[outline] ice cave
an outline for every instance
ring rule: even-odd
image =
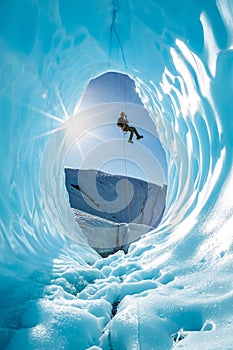
[[[180,349],[229,350],[233,348],[233,268],[233,202],[231,196],[233,181],[232,157],[233,133],[232,109],[233,105],[233,5],[231,0],[143,0],[56,0],[12,1],[2,0],[0,6],[0,130],[1,136],[0,159],[1,164],[0,221],[1,254],[0,273],[1,308],[0,317],[0,348],[10,350],[22,349],[111,350],[157,350]],[[137,91],[165,151],[167,166],[167,189],[165,210],[158,226],[144,233],[129,246],[127,253],[120,249],[104,258],[88,244],[85,234],[85,225],[78,225],[70,207],[65,185],[64,160],[76,134],[71,131],[75,129],[82,133],[99,123],[109,123],[101,105],[95,111],[96,118],[87,113],[77,127],[76,115],[85,90],[91,80],[108,72],[117,72],[129,76],[135,83]],[[152,166],[145,169],[153,180],[154,159],[146,150],[140,168],[146,162]]]

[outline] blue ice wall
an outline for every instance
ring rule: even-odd
[[[230,222],[232,215],[232,203],[226,194],[232,191],[232,134],[233,126],[232,111],[233,75],[232,54],[233,35],[232,30],[233,11],[231,2],[226,0],[194,1],[146,1],[132,0],[106,1],[26,1],[4,1],[0,3],[0,121],[1,144],[0,151],[1,183],[0,202],[1,275],[14,279],[46,264],[51,267],[53,259],[62,253],[73,256],[81,262],[93,261],[98,257],[91,249],[85,246],[85,236],[73,219],[65,190],[63,164],[69,145],[70,124],[75,107],[90,80],[106,71],[116,71],[128,74],[135,81],[143,102],[156,126],[159,137],[166,151],[168,168],[167,206],[163,220],[159,227],[147,237],[145,244],[150,245],[157,233],[171,237],[176,242],[188,234],[196,242],[195,238],[205,232],[222,232],[218,222]],[[231,247],[231,238],[227,247]],[[78,257],[74,252],[78,249]]]

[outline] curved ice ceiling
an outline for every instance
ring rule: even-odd
[[[140,245],[150,248],[161,243],[163,259],[169,265],[169,247],[176,246],[177,262],[181,256],[188,258],[205,259],[216,262],[228,252],[230,257],[232,217],[232,201],[230,197],[232,185],[232,40],[232,4],[229,0],[213,1],[104,1],[25,1],[18,6],[17,1],[0,1],[0,42],[1,102],[0,106],[1,124],[1,145],[0,149],[1,179],[0,205],[1,209],[1,249],[2,275],[14,276],[15,267],[23,266],[26,270],[38,265],[38,256],[42,258],[41,263],[54,258],[61,250],[74,255],[75,247],[67,236],[84,243],[85,238],[80,230],[77,240],[77,227],[71,214],[64,186],[63,163],[66,151],[67,125],[77,103],[90,80],[107,71],[118,71],[127,74],[135,80],[144,104],[156,126],[161,141],[166,151],[168,166],[168,186],[166,211],[161,225],[132,248],[133,254],[141,254]],[[77,249],[84,250],[79,257],[80,261],[95,261],[96,254],[81,244]],[[187,242],[192,242],[192,251],[183,251]]]

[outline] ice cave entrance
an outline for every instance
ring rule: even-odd
[[[83,230],[90,245],[103,255],[119,249],[127,250],[130,243],[139,239],[141,235],[158,226],[162,218],[165,207],[167,186],[166,181],[167,167],[165,153],[158,138],[156,128],[142,102],[138,94],[134,81],[127,75],[114,72],[109,72],[90,81],[81,101],[77,106],[75,115],[78,134],[74,137],[64,162],[66,187],[69,198],[69,202],[78,224]],[[122,111],[126,112],[130,125],[134,126],[143,137],[140,141],[133,135],[133,144],[128,142],[130,132],[124,133],[117,125],[117,119]],[[77,128],[73,128],[71,133],[75,134]]]

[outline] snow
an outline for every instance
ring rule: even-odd
[[[107,1],[22,1],[19,8],[17,0],[0,2],[0,165],[1,169],[0,218],[0,348],[5,349],[96,349],[151,349],[232,350],[233,317],[232,250],[233,205],[231,194],[233,183],[232,154],[232,5],[230,0],[212,1],[133,1],[129,0]],[[82,227],[76,222],[65,187],[64,160],[76,137],[95,130],[101,124],[115,123],[117,105],[101,106],[73,115],[89,81],[99,75],[111,71],[128,74],[133,80],[165,150],[168,166],[166,208],[162,220],[158,226],[130,245],[127,254],[122,250],[103,258],[89,246]],[[149,173],[157,159],[146,150],[143,141],[137,147],[146,154],[138,160],[141,168],[145,162]],[[114,144],[110,134],[105,145],[106,161],[112,157],[110,145]],[[143,119],[138,119],[137,127],[143,128]],[[109,114],[101,114],[106,109]]]
[[[65,168],[66,186],[69,196],[69,201],[75,215],[75,219],[85,234],[89,245],[95,249],[98,253],[109,252],[113,253],[117,247],[124,247],[127,251],[128,244],[139,239],[145,233],[158,226],[164,212],[166,199],[166,185],[159,186],[159,185],[148,183],[142,180],[118,175],[113,175],[99,171]]]

